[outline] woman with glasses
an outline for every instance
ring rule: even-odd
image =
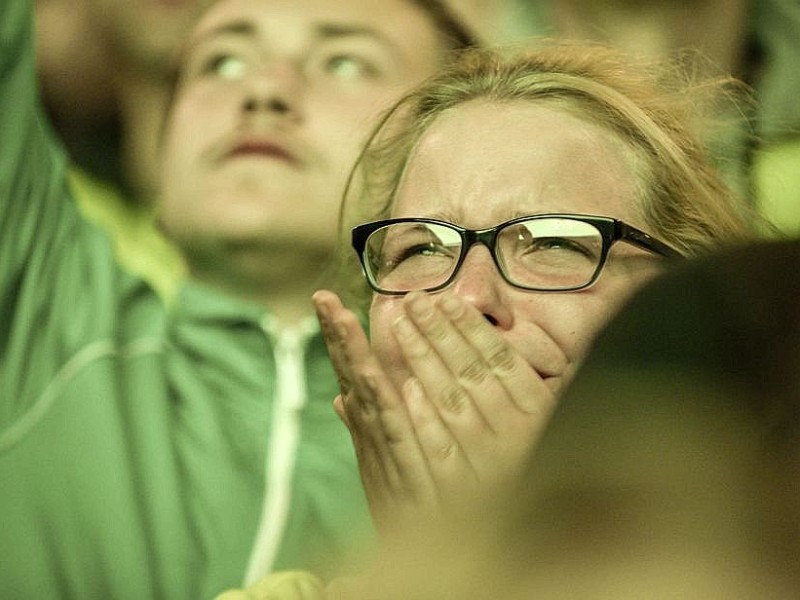
[[[408,95],[388,114],[371,139],[352,174],[343,209],[342,226],[351,249],[342,250],[344,273],[355,286],[341,291],[357,311],[347,310],[334,292],[320,291],[313,297],[342,390],[334,405],[351,432],[370,506],[380,533],[393,543],[410,542],[413,561],[419,541],[428,540],[445,515],[464,525],[461,509],[481,508],[481,517],[454,531],[460,540],[475,522],[489,522],[498,502],[479,502],[485,494],[499,498],[501,488],[518,473],[558,398],[580,364],[595,335],[638,287],[674,261],[704,253],[749,235],[751,216],[726,189],[690,131],[682,107],[687,96],[666,91],[645,73],[608,49],[558,44],[510,59],[487,52],[470,53],[455,67]],[[500,589],[484,595],[466,585],[462,595],[448,589],[449,597],[505,597]],[[357,315],[359,309],[369,313],[369,343]],[[264,586],[298,585],[294,577]],[[392,546],[386,556],[408,558]],[[302,583],[320,591],[318,580]],[[390,574],[403,569],[390,561]],[[404,587],[401,597],[415,596]]]
[[[671,87],[663,79],[605,48],[560,44],[506,58],[484,51],[469,54],[455,67],[403,99],[379,126],[353,173],[344,207],[344,229],[352,230],[350,260],[359,260],[365,277],[349,301],[368,310],[371,346],[354,315],[330,291],[317,292],[315,302],[343,388],[335,406],[353,435],[374,517],[382,530],[405,524],[401,511],[410,507],[413,522],[427,508],[436,513],[495,486],[513,475],[598,332],[621,305],[640,285],[677,259],[699,255],[749,236],[755,217],[727,190],[688,125],[693,102],[685,84]]]

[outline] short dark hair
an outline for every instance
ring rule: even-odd
[[[456,52],[483,46],[478,37],[452,10],[445,0],[408,0],[414,5],[427,13],[449,50]],[[162,120],[159,140],[163,137],[164,130],[168,119],[168,113],[172,110],[179,83],[181,68],[181,60],[182,54],[178,53],[173,58],[171,68],[167,70],[166,81],[169,86],[169,93],[167,105],[167,112]],[[211,2],[206,9],[207,12],[215,2]]]
[[[430,15],[439,31],[453,50],[462,50],[483,45],[478,37],[454,12],[445,0],[409,0]]]

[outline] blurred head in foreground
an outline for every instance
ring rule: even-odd
[[[399,545],[367,584],[365,598],[378,580],[384,597],[447,598],[715,598],[794,598],[800,586],[800,281],[794,275],[800,267],[800,241],[747,246],[692,265],[654,281],[635,297],[597,340],[585,365],[565,394],[519,484],[506,495],[498,489],[490,502],[448,524],[426,523]]]

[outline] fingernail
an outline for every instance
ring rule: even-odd
[[[320,292],[315,292],[312,296],[312,302],[317,312],[322,313],[327,313],[327,308],[322,298],[320,298]]]
[[[406,339],[410,338],[414,335],[415,329],[414,327],[408,318],[404,316],[400,316],[393,322],[392,327],[395,334],[399,337],[406,338]]]
[[[408,309],[415,317],[422,318],[426,317],[432,313],[433,309],[433,304],[429,296],[425,294],[421,294],[412,296],[408,304]]]
[[[338,417],[344,422],[346,423],[346,414],[343,396],[340,394],[336,396],[333,402],[333,408]]]

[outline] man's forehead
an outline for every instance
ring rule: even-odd
[[[193,46],[199,40],[226,34],[256,35],[261,31],[269,31],[269,27],[288,26],[299,28],[319,37],[340,37],[348,35],[367,35],[390,38],[415,33],[409,29],[434,29],[435,25],[432,18],[412,0],[380,0],[379,4],[371,0],[297,0],[219,0],[209,9],[196,28],[191,37]]]
[[[307,31],[310,37],[315,40],[321,40],[351,37],[369,37],[389,41],[388,37],[384,35],[381,29],[365,24],[361,24],[353,22],[330,22],[323,20],[313,22],[309,21]],[[258,38],[261,34],[258,22],[245,17],[234,20],[221,22],[215,26],[198,32],[192,39],[191,46],[197,46],[206,41],[223,37]]]

